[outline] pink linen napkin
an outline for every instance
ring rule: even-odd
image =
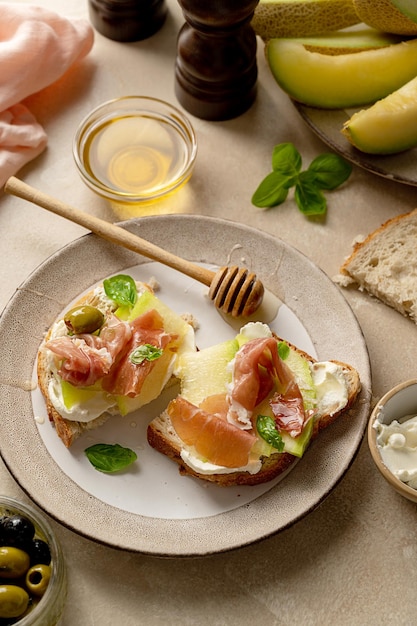
[[[74,19],[70,21],[47,9],[27,4],[0,3],[0,186],[2,187],[8,178],[16,173],[21,167],[41,153],[46,148],[47,138],[45,131],[22,101],[30,95],[38,92],[56,81],[75,63],[86,55],[92,48],[94,38],[92,26],[84,19]]]

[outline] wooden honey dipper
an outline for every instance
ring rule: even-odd
[[[104,239],[138,253],[148,258],[170,267],[188,276],[209,287],[209,297],[219,310],[234,317],[248,317],[256,311],[262,302],[264,291],[263,284],[255,275],[246,268],[240,268],[236,266],[224,266],[215,272],[194,264],[163,249],[141,238],[118,226],[77,209],[34,188],[15,177],[10,177],[4,187],[4,191],[28,201],[84,227]]]

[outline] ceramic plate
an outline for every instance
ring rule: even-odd
[[[125,228],[181,256],[210,267],[229,264],[247,265],[261,278],[269,293],[264,309],[257,315],[269,322],[277,333],[319,359],[339,359],[358,368],[362,382],[361,397],[347,419],[340,420],[313,442],[304,456],[283,479],[257,487],[223,488],[179,475],[177,466],[146,444],[146,423],[161,411],[171,392],[141,411],[122,418],[112,418],[101,428],[80,438],[69,451],[59,441],[47,419],[43,401],[36,387],[35,367],[37,350],[48,327],[74,299],[105,277],[123,271],[145,281],[154,276],[160,285],[158,295],[179,313],[192,313],[198,321],[197,344],[203,347],[234,336],[237,328],[222,317],[207,299],[207,288],[178,273],[89,234],[68,245],[43,263],[16,292],[0,318],[1,350],[0,448],[4,460],[15,479],[37,504],[58,521],[84,536],[114,547],[160,556],[197,556],[230,550],[265,538],[286,528],[313,510],[331,491],[349,468],[361,443],[369,413],[370,399],[370,367],[363,335],[355,317],[341,292],[324,273],[300,253],[280,240],[250,228],[219,219],[182,215],[149,217],[122,223]],[[127,472],[111,475],[99,474],[86,460],[84,449],[95,442],[118,443],[135,449],[139,459]]]
[[[340,132],[344,124],[358,109],[323,110],[307,106],[293,101],[295,107],[305,122],[321,140],[342,156],[356,165],[385,178],[408,185],[417,186],[417,149],[409,150],[398,154],[381,156],[362,153],[351,145],[345,137]]]

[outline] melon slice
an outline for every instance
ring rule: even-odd
[[[228,384],[232,379],[232,372],[228,365],[235,355],[239,348],[238,343],[236,339],[232,339],[196,352],[189,352],[185,353],[179,357],[178,375],[180,379],[181,387],[181,395],[190,402],[197,406],[207,397],[217,395],[222,393],[226,393]]]
[[[388,46],[380,49],[368,50],[351,54],[343,54],[335,56],[308,51],[303,44],[283,39],[271,39],[266,45],[266,56],[274,78],[285,92],[294,99],[308,105],[326,109],[334,109],[367,105],[385,97],[411,80],[417,75],[417,39]]]
[[[417,77],[385,98],[380,100],[369,108],[355,113],[344,125],[342,132],[352,144],[362,152],[376,154],[391,154],[400,152],[408,149],[417,146]]]

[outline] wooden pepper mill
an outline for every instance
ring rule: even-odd
[[[177,99],[188,112],[200,118],[210,120],[223,120],[237,117],[250,107],[256,96],[257,69],[256,54],[257,43],[255,33],[250,24],[255,8],[260,0],[178,0],[186,21],[178,36],[175,70],[175,88]]]
[[[167,8],[165,0],[88,0],[88,5],[90,20],[94,28],[101,34],[110,39],[122,42],[129,42],[143,40],[153,35],[163,26],[167,13]]]

